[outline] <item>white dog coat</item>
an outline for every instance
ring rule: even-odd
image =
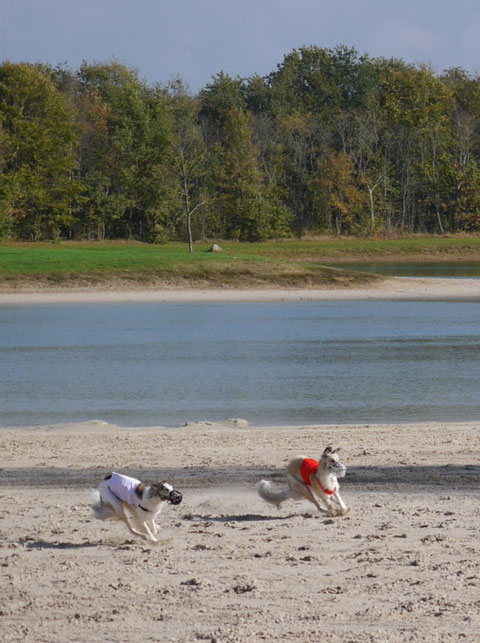
[[[113,472],[110,479],[108,481],[108,487],[113,494],[121,500],[132,505],[138,506],[141,500],[135,492],[136,489],[141,482],[137,479]]]

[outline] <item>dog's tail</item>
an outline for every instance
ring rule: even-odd
[[[258,494],[266,501],[276,506],[279,508],[282,502],[292,497],[292,494],[289,488],[281,489],[275,488],[272,483],[266,480],[262,480],[257,483],[256,488]]]
[[[116,518],[116,515],[113,509],[108,505],[104,504],[101,500],[98,490],[92,489],[91,496],[91,500],[92,504],[90,506],[93,512],[95,518],[102,520]]]

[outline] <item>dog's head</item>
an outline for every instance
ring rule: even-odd
[[[169,483],[165,482],[153,484],[150,486],[150,490],[149,494],[151,498],[156,496],[163,500],[175,505],[180,504],[182,501],[183,497],[182,493],[174,489]]]
[[[344,477],[346,473],[346,466],[340,462],[338,454],[340,448],[333,449],[329,446],[327,446],[324,451],[321,457],[320,462],[327,468],[329,472],[333,474],[338,478]]]

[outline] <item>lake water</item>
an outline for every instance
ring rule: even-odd
[[[443,420],[477,420],[480,416],[480,302],[384,302],[334,302],[194,304],[116,304],[9,306],[0,307],[0,425],[27,425],[100,419],[123,426],[180,425],[187,421],[243,418],[254,424],[368,423]]]
[[[411,262],[387,262],[379,263],[368,261],[370,262],[354,262],[327,264],[331,266],[348,270],[355,270],[367,272],[373,272],[381,275],[411,277],[465,278],[480,278],[480,261]]]

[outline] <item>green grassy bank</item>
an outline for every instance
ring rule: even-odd
[[[320,239],[288,240],[253,243],[219,242],[223,251],[218,253],[208,252],[211,244],[196,244],[194,253],[189,253],[187,244],[150,245],[132,242],[114,242],[10,243],[0,245],[0,284],[2,288],[103,285],[116,286],[141,285],[145,287],[157,285],[188,286],[238,286],[305,287],[345,285],[364,283],[379,278],[373,275],[324,267],[325,263],[368,260],[382,261],[441,260],[480,259],[480,237],[414,237],[388,240],[368,239]]]

